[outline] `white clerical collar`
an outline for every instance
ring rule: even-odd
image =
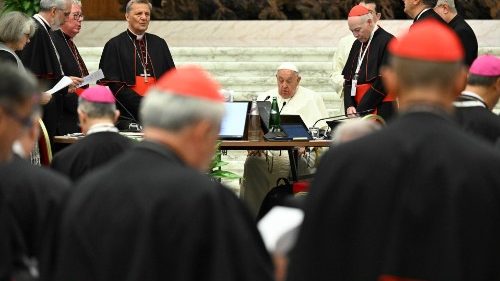
[[[136,36],[136,40],[142,40],[143,36],[144,38],[145,33],[144,33],[140,35],[138,35],[133,32],[129,29],[128,29],[130,33]]]
[[[482,107],[487,108],[486,104],[483,99],[483,98],[476,94],[476,93],[469,91],[463,91],[461,94],[462,100],[453,102],[453,105],[458,108],[471,107]]]
[[[423,10],[417,15],[417,18],[416,16],[415,21],[418,20],[423,13],[431,9],[432,8],[427,8]]]
[[[89,135],[94,133],[105,132],[113,132],[117,133],[120,131],[111,123],[99,123],[91,126],[87,132],[86,135]]]
[[[475,93],[470,91],[462,91],[461,95],[465,96],[469,96],[479,100],[482,102],[484,102],[484,99]]]

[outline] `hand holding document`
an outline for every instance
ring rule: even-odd
[[[52,94],[51,95],[72,84],[73,82],[73,81],[70,77],[66,76],[64,76],[54,87],[47,91],[45,92],[50,94]]]
[[[100,69],[88,75],[89,76],[83,77],[83,82],[76,87],[79,88],[89,84],[97,82],[99,80],[104,78],[104,75],[102,70]]]
[[[299,228],[303,220],[304,214],[302,210],[295,208],[276,206],[267,213],[258,223],[258,229],[261,234],[265,245],[268,251],[275,254],[286,254],[293,246],[296,240]]]

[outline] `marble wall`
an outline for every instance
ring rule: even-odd
[[[170,46],[177,47],[335,47],[339,39],[349,33],[346,20],[318,20],[314,21],[152,21],[148,31],[165,39]],[[102,47],[107,40],[125,30],[127,26],[126,21],[85,21],[82,30],[75,40],[78,46],[89,47]],[[500,20],[468,20],[469,23],[475,32],[479,42],[479,47],[500,47]],[[396,35],[407,30],[412,22],[408,20],[384,20],[379,23],[383,28]]]

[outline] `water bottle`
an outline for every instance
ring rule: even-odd
[[[261,133],[262,133],[260,117],[258,109],[257,102],[255,96],[252,100],[251,109],[249,115],[248,137],[249,142],[250,141],[259,141],[261,138]]]
[[[280,127],[280,116],[279,109],[276,97],[273,97],[270,114],[269,125],[270,131],[274,132],[278,132],[281,130]]]

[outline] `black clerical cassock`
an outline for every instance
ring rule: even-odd
[[[153,142],[143,141],[119,158],[81,180],[68,202],[62,225],[60,252],[55,280],[69,280],[76,281],[98,280],[119,281],[126,280],[229,281],[272,280],[272,268],[271,261],[253,221],[245,208],[229,190],[190,167],[172,150]]]
[[[61,30],[56,31],[52,32],[52,38],[55,46],[60,56],[60,61],[65,75],[77,77],[86,77],[89,73],[83,60],[71,37],[67,35]],[[78,104],[78,95],[89,86],[85,86],[77,89],[75,93],[68,93],[62,97],[62,110],[60,113],[60,119],[59,121],[60,127],[64,128],[64,133],[69,133],[80,132],[77,110]]]
[[[31,71],[39,80],[43,90],[49,90],[61,79],[64,74],[62,67],[59,60],[59,56],[51,38],[50,26],[45,23],[40,15],[36,15],[33,17],[36,24],[36,31],[34,35],[26,45],[24,49],[18,53],[19,56],[25,67]],[[53,94],[50,102],[43,106],[43,120],[47,129],[49,136],[67,133],[59,127],[60,112],[62,112],[63,100],[67,92],[67,88]]]
[[[358,39],[353,44],[346,63],[342,73],[345,79],[344,88],[344,105],[346,109],[349,107],[354,106],[358,112],[369,110],[373,109],[375,114],[379,115],[386,119],[390,118],[394,112],[394,98],[387,93],[380,75],[380,67],[387,62],[388,54],[386,49],[388,43],[394,36],[378,26],[370,42],[361,43]],[[352,84],[357,77],[357,86],[355,94],[351,92]],[[359,57],[362,59],[359,69],[356,75]]]
[[[157,79],[170,69],[175,67],[172,57],[167,44],[164,39],[150,33],[146,33],[139,37],[128,30],[108,41],[105,45],[101,58],[99,66],[104,72],[105,78],[99,82],[110,87],[117,100],[117,106],[121,113],[120,120],[118,125],[119,129],[127,129],[130,122],[138,123],[138,109],[142,97],[150,86],[154,84]]]

